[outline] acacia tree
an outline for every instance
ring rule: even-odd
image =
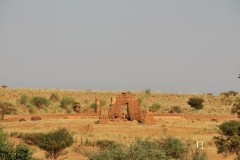
[[[239,119],[240,117],[240,98],[238,98],[235,100],[235,104],[234,102],[233,106],[231,110],[231,113],[234,114],[236,113],[238,116]]]
[[[1,118],[3,121],[5,114],[9,114],[17,109],[13,108],[13,104],[12,104],[8,102],[1,102],[0,100],[0,110]]]
[[[218,150],[218,153],[222,153],[226,155],[231,154],[236,154],[238,157],[240,153],[240,121],[232,120],[222,123],[219,127],[220,131],[219,135],[214,137],[214,141],[216,146]]]
[[[202,103],[204,102],[204,99],[200,98],[190,98],[188,102],[188,104],[192,107],[196,109],[203,109],[203,105],[204,106]]]
[[[37,141],[37,145],[41,148],[45,150],[48,154],[48,157],[54,158],[54,160],[55,160],[62,154],[63,154],[64,149],[69,146],[75,141],[73,141],[73,137],[72,135],[68,130],[64,128],[61,128],[55,131],[51,131],[47,133],[43,133],[38,135]]]

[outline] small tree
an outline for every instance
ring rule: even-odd
[[[203,109],[204,105],[202,104],[204,101],[204,99],[200,98],[190,98],[188,102],[188,104],[192,107],[196,109]]]
[[[17,109],[13,108],[13,104],[12,104],[8,102],[1,102],[0,100],[0,110],[1,118],[3,121],[5,114],[9,114],[14,111],[17,111],[15,110]]]
[[[240,98],[238,98],[235,100],[235,104],[234,102],[233,106],[231,110],[231,113],[234,114],[236,113],[238,116],[239,119],[240,117]]]
[[[48,156],[54,158],[54,160],[56,160],[63,152],[66,147],[68,147],[73,144],[73,137],[71,133],[66,129],[64,128],[60,128],[60,129],[43,134],[40,134],[39,138],[38,136],[38,141],[37,145],[41,148],[45,150],[48,154]]]
[[[240,122],[238,121],[232,120],[222,123],[219,127],[219,128],[221,131],[218,136],[215,136],[214,139],[215,144],[218,150],[218,153],[222,153],[226,155],[230,154],[234,154],[239,155],[240,151],[240,132],[239,127],[240,129]]]
[[[39,108],[42,108],[43,106],[48,107],[50,103],[50,102],[47,98],[38,96],[34,96],[36,97],[32,97],[30,101],[31,104],[34,105]]]

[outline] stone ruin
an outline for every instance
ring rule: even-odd
[[[100,109],[100,99],[97,95],[95,98],[95,109],[91,108],[88,108],[81,112],[80,111],[81,108],[80,103],[74,103],[73,108],[76,113],[79,113],[76,115],[68,115],[67,119],[68,118],[78,118],[75,116],[99,116],[99,124],[105,124],[109,123],[109,120],[114,121],[120,121],[124,120],[137,121],[146,124],[155,124],[154,115],[154,113],[150,112],[149,111],[147,107],[147,111],[141,109],[137,98],[134,94],[130,94],[124,92],[111,98],[110,110],[105,109],[107,108]],[[125,108],[122,106],[126,106]]]
[[[109,120],[108,110],[104,108],[104,109],[101,110],[99,120],[99,124],[108,124]]]
[[[153,114],[146,112],[140,108],[138,99],[137,98],[134,94],[130,94],[123,92],[122,94],[115,96],[117,97],[112,97],[111,100],[110,108],[108,112],[108,119],[113,120],[118,119],[134,121],[135,120],[139,122],[141,122],[145,124],[154,124],[155,122],[153,115]],[[122,111],[122,106],[123,106],[126,105],[127,107],[127,113],[124,113],[123,109]],[[101,112],[100,120],[99,122],[104,119]],[[96,112],[97,110],[97,106],[98,106],[96,102]],[[104,110],[105,113],[104,114],[106,119],[106,113]]]
[[[80,113],[80,109],[81,109],[80,103],[76,102],[73,104],[73,109],[76,113]]]
[[[135,120],[142,122],[142,121],[144,117],[144,111],[140,109],[139,103],[137,98],[136,96],[132,94],[128,94],[124,92],[122,94],[115,96],[117,97],[112,97],[111,100],[110,108],[109,113],[109,118],[112,119],[120,118],[121,119],[127,119],[132,121]],[[122,109],[123,104],[124,105],[127,105],[127,112],[125,115]]]

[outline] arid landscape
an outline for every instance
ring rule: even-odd
[[[228,1],[224,0],[210,1],[171,1],[167,0],[155,1],[136,0],[126,1],[58,1],[0,0],[0,118],[0,160],[179,160],[240,160],[240,92],[239,88],[240,30],[240,0]]]
[[[218,126],[225,121],[230,120],[238,120],[237,116],[230,113],[231,108],[234,101],[240,94],[227,96],[223,94],[215,96],[211,94],[203,94],[199,93],[193,94],[184,94],[180,93],[176,94],[162,93],[159,91],[155,93],[145,91],[127,92],[134,95],[138,98],[141,109],[151,108],[152,104],[159,104],[160,108],[156,112],[152,113],[155,121],[152,125],[143,124],[136,121],[122,120],[117,120],[111,121],[107,124],[98,124],[99,116],[83,113],[84,110],[90,108],[95,102],[96,95],[100,98],[100,108],[109,109],[111,97],[119,94],[123,91],[114,92],[106,91],[95,91],[87,90],[83,91],[73,90],[45,89],[9,88],[0,88],[0,100],[6,102],[12,103],[16,110],[10,114],[4,116],[4,120],[0,121],[0,125],[5,127],[4,129],[15,143],[19,143],[21,140],[19,135],[26,133],[30,133],[47,132],[59,128],[67,128],[73,135],[75,143],[66,149],[67,153],[64,157],[70,160],[75,159],[88,159],[78,150],[96,150],[95,142],[99,140],[107,139],[116,141],[127,146],[131,144],[136,137],[155,139],[165,138],[170,135],[176,137],[182,141],[190,143],[192,147],[197,147],[197,141],[203,141],[203,149],[207,154],[209,159],[233,159],[234,156],[223,157],[223,155],[217,153],[217,149],[212,138],[217,135],[219,131]],[[28,102],[24,105],[19,103],[19,99],[23,94],[30,98],[36,96],[41,96],[49,99],[54,92],[59,96],[59,101],[51,101],[48,107],[44,106],[39,108],[31,105]],[[60,100],[64,97],[73,97],[81,106],[80,113],[75,113],[73,110],[61,108]],[[199,110],[190,107],[187,103],[190,97],[195,97],[204,99],[204,108]],[[36,158],[45,159],[45,155],[43,150],[35,146],[30,146]],[[171,112],[173,106],[177,106],[181,109],[180,113]],[[40,121],[31,121],[31,117],[41,117]],[[18,122],[23,117],[26,121]]]

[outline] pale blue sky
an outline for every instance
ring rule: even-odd
[[[153,93],[157,90],[170,93],[211,93],[218,94],[222,92],[232,90],[240,92],[240,81],[237,77],[240,72],[240,0],[213,0],[195,1],[191,0],[175,1],[167,0],[163,1],[157,0],[97,0],[93,1],[67,0],[43,0],[39,1],[27,0],[0,0],[0,85],[6,85],[10,87],[75,89],[79,90],[92,89],[90,90],[135,91],[150,88]]]

